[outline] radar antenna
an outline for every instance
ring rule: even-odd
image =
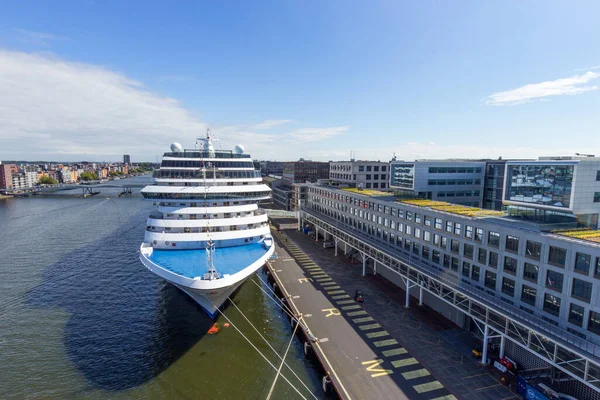
[[[214,266],[214,259],[215,247],[212,239],[209,239],[206,246],[207,266],[207,271],[204,275],[204,280],[209,280],[220,279],[221,277]]]

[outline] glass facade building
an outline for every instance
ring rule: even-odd
[[[414,186],[414,177],[415,163],[393,163],[391,166],[391,186],[395,186],[400,188],[409,189],[413,190]]]
[[[516,164],[510,163],[507,165],[506,186],[504,200],[571,209],[571,197],[573,190],[573,178],[575,166],[573,163],[550,163],[546,164],[534,163],[524,163]]]

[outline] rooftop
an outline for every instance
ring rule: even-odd
[[[578,228],[580,229],[557,230],[551,232],[559,235],[582,240],[589,241],[597,243],[600,243],[600,230],[596,230],[588,228]]]
[[[448,203],[446,202],[436,201],[421,199],[415,199],[413,200],[399,200],[398,202],[445,212],[470,217],[479,217],[504,216],[505,212],[478,208]]]
[[[369,189],[347,188],[340,188],[340,190],[360,194],[367,196],[393,196],[393,193],[389,192],[384,192],[376,190]]]
[[[206,250],[202,249],[194,250],[162,250],[154,249],[149,259],[159,266],[170,271],[188,278],[202,277],[207,271],[207,263]],[[214,263],[215,268],[221,275],[228,274],[234,274],[249,266],[267,253],[267,251],[260,242],[247,245],[221,248],[215,248]]]

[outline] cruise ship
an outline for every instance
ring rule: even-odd
[[[140,249],[140,261],[152,272],[176,286],[189,295],[213,318],[232,293],[248,278],[264,265],[273,254],[274,245],[265,211],[259,208],[258,203],[271,198],[271,189],[263,183],[260,171],[256,170],[250,155],[245,153],[243,145],[238,145],[232,150],[216,150],[208,130],[206,137],[197,138],[195,149],[185,149],[178,143],[171,144],[171,151],[164,154],[160,168],[153,173],[153,183],[141,190],[143,197],[153,202],[157,209],[148,217],[144,241]]]

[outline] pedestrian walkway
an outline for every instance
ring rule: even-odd
[[[277,233],[274,235],[278,239],[278,256],[271,266],[278,279],[289,294],[290,300],[302,314],[308,327],[317,338],[317,344],[331,364],[333,371],[332,380],[342,386],[342,397],[366,399],[422,399],[451,400],[456,399],[432,373],[426,368],[364,309],[318,265],[290,240],[286,240],[284,235]]]
[[[339,294],[327,293],[336,301],[334,297],[353,292],[357,289],[362,290],[365,296],[365,302],[359,309],[366,314],[348,316],[359,321],[351,321],[358,324],[358,330],[375,334],[368,338],[375,342],[392,343],[386,341],[393,341],[410,354],[414,360],[419,362],[421,373],[425,376],[436,376],[441,385],[446,387],[459,398],[471,400],[488,399],[518,399],[519,397],[506,388],[478,362],[472,358],[471,351],[475,343],[473,336],[455,325],[427,307],[420,307],[415,304],[409,309],[404,309],[404,291],[381,277],[372,275],[362,276],[362,267],[353,264],[342,255],[335,257],[332,249],[323,249],[319,243],[300,232],[287,231],[279,234],[298,262],[309,273],[316,271],[322,281],[315,280],[317,285],[328,283],[322,289],[336,287],[325,291],[340,290]],[[408,374],[407,378],[412,378],[415,374]],[[355,310],[342,310],[350,312]],[[287,244],[284,237],[288,238]]]

